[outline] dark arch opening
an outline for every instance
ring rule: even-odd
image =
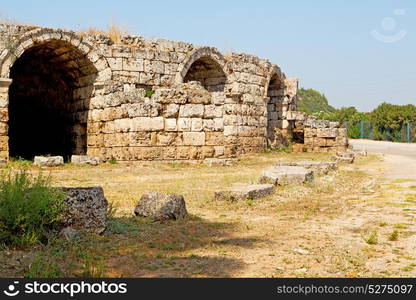
[[[13,81],[9,89],[9,156],[30,159],[37,155],[62,155],[67,161],[71,154],[86,154],[87,140],[87,118],[89,103],[93,90],[93,84],[97,75],[97,70],[81,51],[67,42],[58,40],[53,40],[34,46],[26,50],[15,62],[10,71],[10,75]]]
[[[201,57],[192,64],[184,78],[184,82],[197,81],[201,83],[204,88],[211,92],[219,92],[224,91],[227,79],[226,75],[219,64],[210,57]]]
[[[267,93],[269,100],[267,108],[268,115],[267,130],[267,137],[270,144],[282,144],[280,133],[278,129],[282,128],[282,112],[284,97],[284,83],[279,75],[275,73],[272,76],[269,82]]]

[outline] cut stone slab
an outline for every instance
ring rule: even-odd
[[[71,163],[75,164],[84,165],[93,165],[95,166],[99,164],[100,163],[100,159],[97,157],[91,157],[83,155],[72,155],[71,158]]]
[[[210,167],[217,166],[232,166],[235,162],[236,161],[232,159],[218,158],[207,158],[206,159],[202,162]]]
[[[264,183],[276,185],[301,184],[308,182],[313,181],[314,177],[314,174],[312,170],[307,169],[303,167],[295,166],[276,166],[264,171],[259,179],[260,183]]]
[[[338,163],[347,163],[351,164],[354,163],[355,157],[355,153],[351,151],[347,151],[343,152],[339,152],[335,155],[337,156],[332,157],[332,161],[333,160]]]
[[[338,169],[337,168],[336,162],[330,161],[301,161],[297,162],[286,162],[280,163],[275,167],[286,166],[294,166],[303,167],[307,169],[311,170],[316,174],[326,174],[330,171]]]
[[[44,167],[48,167],[59,166],[64,164],[64,160],[62,156],[35,156],[34,159],[34,164],[35,166]]]
[[[214,195],[216,200],[240,201],[243,200],[252,200],[266,197],[272,194],[275,189],[274,185],[270,184],[250,184],[238,183],[233,185],[230,189],[218,191]]]
[[[182,195],[171,194],[167,194],[156,192],[145,192],[142,196],[139,202],[134,211],[136,216],[148,217],[156,221],[162,221],[171,219],[176,220],[183,219],[187,214],[186,206],[184,198]]]
[[[82,230],[99,234],[105,231],[107,224],[107,213],[108,203],[104,195],[103,189],[100,187],[91,187],[87,188],[59,188],[66,193],[65,206],[62,218],[59,224],[63,227],[69,227],[78,230]]]

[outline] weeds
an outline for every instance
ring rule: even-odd
[[[24,277],[29,278],[56,278],[62,276],[62,274],[59,268],[56,263],[52,262],[51,262],[45,257],[39,254],[29,266],[25,273],[23,275]]]
[[[394,230],[388,237],[389,241],[397,241],[399,236],[399,234],[398,230]]]
[[[95,258],[91,255],[86,255],[84,259],[84,263],[82,265],[81,277],[86,278],[99,278],[103,277],[105,269],[105,268],[104,264],[102,260],[98,258]]]
[[[26,170],[21,170],[15,171],[11,170],[1,175],[0,182],[0,243],[16,246],[23,247],[40,243],[45,243],[48,239],[49,232],[55,222],[59,221],[61,213],[64,207],[64,203],[65,195],[62,191],[52,188],[50,184],[50,177],[46,177],[41,174],[36,177],[32,177]]]
[[[367,244],[372,245],[376,245],[378,242],[378,235],[376,231],[374,231],[370,233],[369,236],[364,239]]]

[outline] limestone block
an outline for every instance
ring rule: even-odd
[[[214,123],[213,127],[214,131],[223,131],[224,129],[224,119],[222,118],[216,118],[212,120],[214,121]]]
[[[164,63],[160,61],[153,60],[144,60],[144,71],[148,73],[151,73],[164,74]]]
[[[130,118],[139,117],[157,117],[159,114],[160,104],[156,103],[152,103],[148,102],[149,103],[135,103],[123,104],[122,106],[122,110],[125,115]]]
[[[35,156],[34,159],[34,164],[35,166],[44,167],[48,167],[59,166],[64,164],[64,160],[62,156]]]
[[[126,71],[143,72],[144,70],[144,66],[143,59],[141,59],[123,58],[123,70]]]
[[[123,62],[122,58],[107,58],[108,63],[111,69],[117,71],[119,71],[123,70]]]
[[[267,170],[263,172],[260,178],[260,183],[268,183],[276,185],[299,184],[301,184],[309,181],[313,181],[314,176],[313,171],[307,169],[303,167],[293,166],[278,166]]]
[[[204,113],[204,105],[200,104],[185,104],[180,107],[179,114],[180,117],[203,117]]]
[[[164,129],[164,118],[162,117],[139,117],[135,118],[131,118],[131,131],[159,131]],[[115,122],[117,121],[119,120],[115,120]]]
[[[178,129],[177,123],[177,119],[171,118],[166,118],[165,121],[165,131],[177,131]]]
[[[106,129],[106,131],[110,133],[111,131],[118,132],[127,132],[131,130],[132,124],[132,119],[125,118],[123,119],[119,119],[115,120],[112,122],[106,122],[107,131]],[[113,125],[112,128],[108,128],[112,125],[111,124]]]
[[[233,135],[237,135],[238,131],[238,127],[236,126],[224,126],[224,135],[227,136]]]
[[[187,92],[179,89],[157,89],[153,95],[152,97],[156,102],[169,104],[170,103],[183,104],[187,102],[188,97]]]
[[[221,118],[223,115],[223,111],[222,106],[210,105],[205,105],[204,116],[204,118]]]
[[[176,220],[183,219],[187,214],[186,206],[185,202],[184,197],[180,195],[170,194],[166,194],[155,192],[145,192],[142,196],[139,202],[134,211],[135,215],[143,217],[148,217],[154,220],[161,221],[171,219]]]
[[[190,131],[191,129],[191,118],[179,118],[177,123],[178,125],[178,131]]]
[[[188,102],[194,104],[210,104],[211,102],[211,94],[206,90],[202,88],[203,89],[198,89],[192,88],[194,89],[187,89],[188,98]]]
[[[203,119],[201,118],[191,118],[191,131],[193,131],[197,132],[202,131],[203,127]]]
[[[104,195],[103,189],[100,187],[93,187],[89,188],[59,188],[66,194],[65,205],[66,203],[62,216],[62,218],[59,222],[62,227],[69,227],[81,230],[84,230],[100,234],[105,231],[107,224],[107,213],[108,203]]]
[[[324,138],[335,138],[337,135],[337,129],[335,128],[318,128],[317,131],[317,137]]]
[[[75,164],[84,165],[93,165],[95,166],[99,164],[100,163],[100,159],[97,157],[92,157],[84,155],[72,155],[71,158],[71,163]]]
[[[203,127],[204,131],[216,131],[213,129],[215,129],[214,127],[215,123],[214,125],[214,120],[210,119],[204,119],[203,122]]]
[[[326,174],[330,171],[336,170],[337,166],[335,162],[327,161],[299,161],[295,162],[286,162],[280,163],[276,165],[277,167],[284,166],[296,166],[305,168],[311,170],[316,174]]]
[[[164,111],[164,116],[168,118],[177,117],[179,113],[179,105],[177,104],[167,104]]]
[[[225,138],[223,133],[221,132],[206,132],[206,145],[223,145],[225,142]]]
[[[214,92],[212,93],[211,94],[212,104],[219,105],[220,105],[224,104],[226,100],[226,96],[224,92]]]
[[[275,187],[271,184],[252,184],[236,183],[229,189],[215,192],[214,196],[216,200],[237,201],[252,200],[266,197],[270,195],[274,192]]]
[[[214,156],[216,157],[220,157],[224,155],[225,151],[225,146],[214,146]]]
[[[201,146],[205,144],[205,132],[184,132],[183,135],[183,143],[184,145]]]

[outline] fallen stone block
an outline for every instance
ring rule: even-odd
[[[338,157],[333,157],[333,160],[338,163],[347,163],[351,164],[354,163],[354,157],[342,157],[336,156]]]
[[[275,188],[272,184],[250,184],[238,183],[233,185],[230,189],[225,190],[217,191],[214,196],[216,200],[240,201],[243,200],[252,200],[266,197],[272,194]]]
[[[44,167],[48,167],[59,166],[64,164],[64,160],[62,156],[35,156],[34,159],[34,164],[35,166]]]
[[[99,164],[100,163],[100,159],[97,157],[93,157],[82,155],[72,155],[71,158],[71,163],[75,164],[84,165],[88,164],[89,165],[93,165],[95,166]]]
[[[210,167],[215,166],[231,166],[234,164],[235,160],[231,159],[219,158],[207,158],[206,159],[202,162]]]
[[[332,160],[338,163],[347,163],[351,164],[354,163],[355,157],[355,156],[354,152],[350,151],[346,151],[344,152],[337,152],[336,156],[332,157]]]
[[[65,205],[62,218],[59,223],[63,227],[69,227],[78,230],[83,230],[99,234],[105,231],[107,224],[107,213],[108,203],[104,195],[103,189],[100,187],[92,187],[88,188],[59,188],[66,193]]]
[[[330,171],[336,170],[337,168],[336,162],[330,161],[300,161],[298,162],[283,162],[276,165],[277,167],[284,166],[296,166],[305,168],[311,170],[316,174],[326,174]]]
[[[167,194],[156,192],[147,192],[143,194],[139,202],[134,211],[136,216],[148,217],[156,221],[160,221],[172,219],[175,220],[183,219],[187,214],[186,206],[184,198],[182,195],[171,194]]]
[[[276,185],[301,184],[308,182],[313,181],[314,177],[314,174],[312,170],[307,169],[303,167],[293,166],[277,166],[264,171],[259,179],[260,183],[266,183]]]

